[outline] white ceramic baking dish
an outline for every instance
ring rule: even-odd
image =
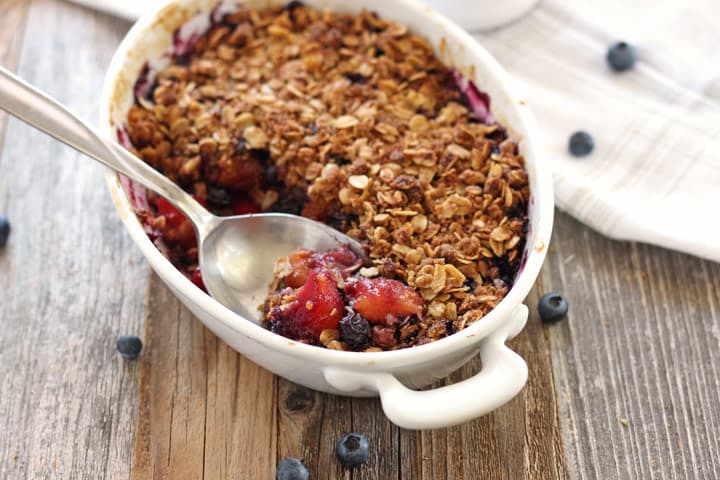
[[[529,210],[529,233],[524,264],[507,296],[484,318],[450,337],[423,346],[390,352],[362,353],[335,351],[302,344],[275,334],[232,312],[200,290],[168,261],[147,236],[143,226],[136,218],[133,205],[144,202],[144,191],[109,172],[106,180],[118,211],[130,234],[156,272],[178,297],[207,327],[241,354],[267,369],[294,382],[316,390],[350,396],[380,396],[387,417],[401,427],[417,429],[444,427],[463,422],[487,413],[509,401],[521,390],[527,380],[527,366],[519,356],[505,346],[506,340],[518,334],[526,322],[528,310],[523,304],[541,268],[550,238],[553,216],[553,197],[549,166],[538,149],[537,129],[525,101],[513,92],[507,75],[488,52],[455,24],[414,0],[365,0],[362,5],[384,17],[403,23],[429,40],[442,60],[457,69],[491,97],[491,113],[519,143],[520,151],[526,158],[532,195]],[[119,140],[127,112],[133,101],[133,88],[147,61],[152,67],[166,62],[173,43],[173,33],[184,24],[180,37],[208,27],[211,15],[220,15],[216,0],[174,0],[142,18],[129,32],[114,56],[106,78],[101,104],[101,126],[105,133]],[[448,375],[479,353],[482,359],[482,371],[465,381],[445,387],[416,391]],[[309,5],[347,13],[357,12],[362,6],[354,0],[306,0]],[[252,6],[259,7],[282,2],[266,0],[245,2]],[[222,11],[238,7],[232,3],[223,2]]]

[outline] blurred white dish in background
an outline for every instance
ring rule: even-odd
[[[521,17],[528,12],[540,1],[538,0],[419,0],[435,10],[446,15],[462,27],[470,31],[480,31],[496,28]],[[120,2],[113,0],[70,0],[74,2],[95,9],[102,10],[129,20],[134,20],[155,6],[160,4],[162,0],[124,0]]]
[[[540,0],[420,0],[425,4],[445,15],[462,27],[470,31],[478,31],[487,30],[499,27],[521,17],[530,11]]]

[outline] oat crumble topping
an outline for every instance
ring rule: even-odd
[[[491,311],[508,292],[521,261],[525,242],[529,193],[527,173],[516,145],[499,124],[475,116],[457,82],[457,73],[438,60],[425,40],[408,32],[407,28],[366,11],[354,16],[320,11],[293,2],[286,7],[239,11],[224,18],[197,41],[189,54],[175,57],[171,65],[158,72],[147,96],[139,96],[128,114],[127,132],[137,155],[193,194],[218,215],[274,210],[298,214],[328,223],[363,243],[370,261],[352,272],[355,277],[395,279],[416,290],[424,303],[423,313],[387,321],[381,336],[361,346],[363,350],[393,349],[424,344],[461,330]],[[170,260],[200,284],[193,230],[164,200],[148,195],[156,210],[137,212],[168,247]],[[309,342],[340,350],[361,349],[343,340],[336,329],[328,329]],[[283,275],[279,275],[263,309],[269,320],[271,309],[283,305]]]

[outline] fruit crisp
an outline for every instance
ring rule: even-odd
[[[517,145],[489,113],[489,98],[436,58],[427,41],[408,32],[406,26],[383,19],[371,12],[349,15],[320,11],[295,2],[260,10],[244,9],[219,19],[151,78],[146,71],[136,86],[136,102],[128,114],[127,134],[137,155],[183,187],[216,214],[223,215],[265,211],[293,213],[322,221],[360,241],[366,251],[363,259],[344,247],[325,253],[302,250],[278,261],[271,293],[262,308],[264,321],[273,331],[298,340],[335,349],[374,351],[421,345],[445,337],[480,319],[505,297],[521,264],[527,227],[528,177]],[[162,240],[167,256],[200,286],[195,236],[188,222],[166,200],[149,195],[150,209],[138,212],[153,235]]]

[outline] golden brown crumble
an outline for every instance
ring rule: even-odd
[[[435,57],[429,44],[403,27],[366,11],[355,16],[330,13],[296,5],[259,10],[242,10],[223,19],[198,40],[190,54],[175,58],[172,64],[157,73],[154,87],[146,98],[139,98],[128,114],[128,133],[135,150],[143,159],[207,203],[218,214],[233,213],[239,196],[267,211],[289,211],[327,222],[362,242],[371,261],[357,272],[362,276],[395,278],[418,290],[426,305],[421,319],[408,318],[393,326],[396,339],[393,349],[426,343],[460,330],[488,313],[506,295],[519,266],[524,246],[529,188],[523,157],[500,125],[482,123],[470,110],[451,70]],[[196,271],[196,249],[176,242],[163,212],[143,212],[146,221],[168,240],[176,261],[188,274]],[[322,333],[319,344],[335,349],[346,349],[335,330]],[[278,305],[282,300],[278,293],[268,303]],[[375,342],[368,347],[372,352],[380,347]]]

